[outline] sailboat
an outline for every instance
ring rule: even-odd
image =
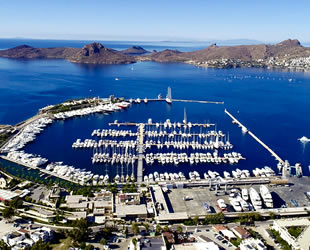
[[[171,88],[169,87],[168,86],[168,90],[166,98],[166,102],[169,104],[173,103],[172,102]]]

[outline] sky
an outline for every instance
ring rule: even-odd
[[[159,41],[163,40],[176,41],[192,41],[240,39],[251,39],[269,42],[281,41],[290,38],[295,38],[305,43],[310,43],[310,0],[304,0],[224,0],[218,1],[198,0],[60,0],[44,1],[40,0],[11,0],[7,1],[0,1],[0,38],[31,38],[54,39],[105,40]]]

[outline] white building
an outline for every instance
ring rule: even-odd
[[[240,250],[255,250],[253,249],[262,250],[267,250],[267,248],[263,243],[261,240],[252,238],[248,238],[248,239],[243,240],[239,246],[240,248]]]
[[[282,239],[284,239],[292,248],[293,249],[299,249],[304,250],[309,249],[310,245],[310,222],[307,218],[303,218],[301,219],[293,219],[279,220],[275,220],[273,223],[272,228],[279,232]],[[303,227],[304,229],[300,235],[296,238],[291,235],[288,231],[288,227],[290,227],[293,226]]]

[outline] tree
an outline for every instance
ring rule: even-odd
[[[155,232],[156,230],[156,234],[160,234],[162,230],[161,226],[158,224],[156,226]]]
[[[31,248],[31,250],[52,250],[52,249],[49,244],[50,243],[47,243],[43,242],[41,239],[35,243]]]
[[[275,218],[275,213],[271,212],[269,214],[271,220],[274,220]]]
[[[107,240],[104,238],[103,237],[100,241],[100,244],[105,245],[107,245]]]
[[[2,212],[2,214],[3,218],[8,219],[9,219],[14,215],[14,211],[10,206],[9,208],[5,208]]]
[[[134,235],[138,235],[140,231],[139,227],[137,223],[132,223],[131,228],[132,232]]]
[[[73,222],[73,225],[74,229],[68,233],[70,237],[71,237],[73,241],[78,242],[85,242],[88,238],[89,233],[88,222],[86,219],[82,218],[79,220],[77,220]]]
[[[165,224],[163,231],[165,232],[169,232],[170,230],[168,226],[166,225]]]
[[[198,225],[199,221],[199,219],[197,215],[195,218],[194,216],[193,223],[196,225]]]
[[[8,246],[7,245],[2,239],[0,242],[0,249],[3,250],[10,250],[12,249]]]
[[[180,226],[178,226],[176,231],[177,231],[178,234],[181,234],[183,232],[183,228]]]
[[[149,225],[150,224],[146,223],[145,222],[144,227],[147,233],[149,230]]]
[[[88,245],[82,249],[86,250],[93,250],[94,248],[94,246],[90,244]]]
[[[19,198],[15,198],[17,199],[13,199],[10,203],[10,207],[12,207],[14,209],[18,209],[22,207],[23,205],[23,201]]]

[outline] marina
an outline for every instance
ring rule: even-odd
[[[147,106],[150,99],[145,98],[143,102],[121,99],[117,102],[112,103],[114,96],[107,99],[94,98],[87,101],[75,101],[67,102],[61,105],[69,107],[93,102],[95,106],[87,107],[82,106],[75,110],[56,113],[51,116],[48,112],[28,123],[0,149],[7,154],[4,159],[30,166],[44,173],[65,179],[83,185],[101,185],[108,182],[124,183],[136,180],[138,184],[145,183],[151,184],[155,182],[162,183],[171,183],[178,182],[207,185],[211,182],[221,185],[247,183],[254,179],[256,183],[268,183],[277,176],[273,169],[267,166],[263,168],[255,167],[251,174],[250,170],[236,168],[219,173],[211,169],[205,172],[197,171],[192,167],[201,168],[209,166],[237,166],[246,158],[234,149],[234,145],[230,141],[230,134],[220,131],[216,123],[204,122],[192,122],[188,121],[185,107],[183,122],[167,119],[163,122],[149,117],[146,122],[120,122],[116,120],[107,123],[108,127],[92,129],[89,135],[93,138],[77,139],[71,143],[71,148],[76,151],[87,150],[92,154],[89,160],[96,168],[101,166],[102,172],[97,174],[90,169],[84,169],[64,164],[60,161],[50,161],[46,158],[40,158],[43,164],[29,164],[25,157],[15,158],[18,153],[28,155],[20,150],[35,139],[37,134],[54,121],[65,120],[65,119],[90,115],[95,113],[108,115],[121,110],[125,110],[134,103]],[[171,168],[180,167],[193,169],[185,173],[181,171],[173,172],[164,170],[160,172],[150,172],[149,168],[154,165]],[[241,127],[243,132],[250,134],[250,131],[225,109],[225,113],[233,119],[233,123],[237,123]],[[53,109],[53,105],[43,108],[44,112]],[[294,167],[298,173],[302,173],[299,166]],[[278,161],[282,169],[282,161]],[[267,146],[257,138],[258,141]],[[284,168],[289,167],[287,163]],[[275,153],[271,154],[276,157]]]

